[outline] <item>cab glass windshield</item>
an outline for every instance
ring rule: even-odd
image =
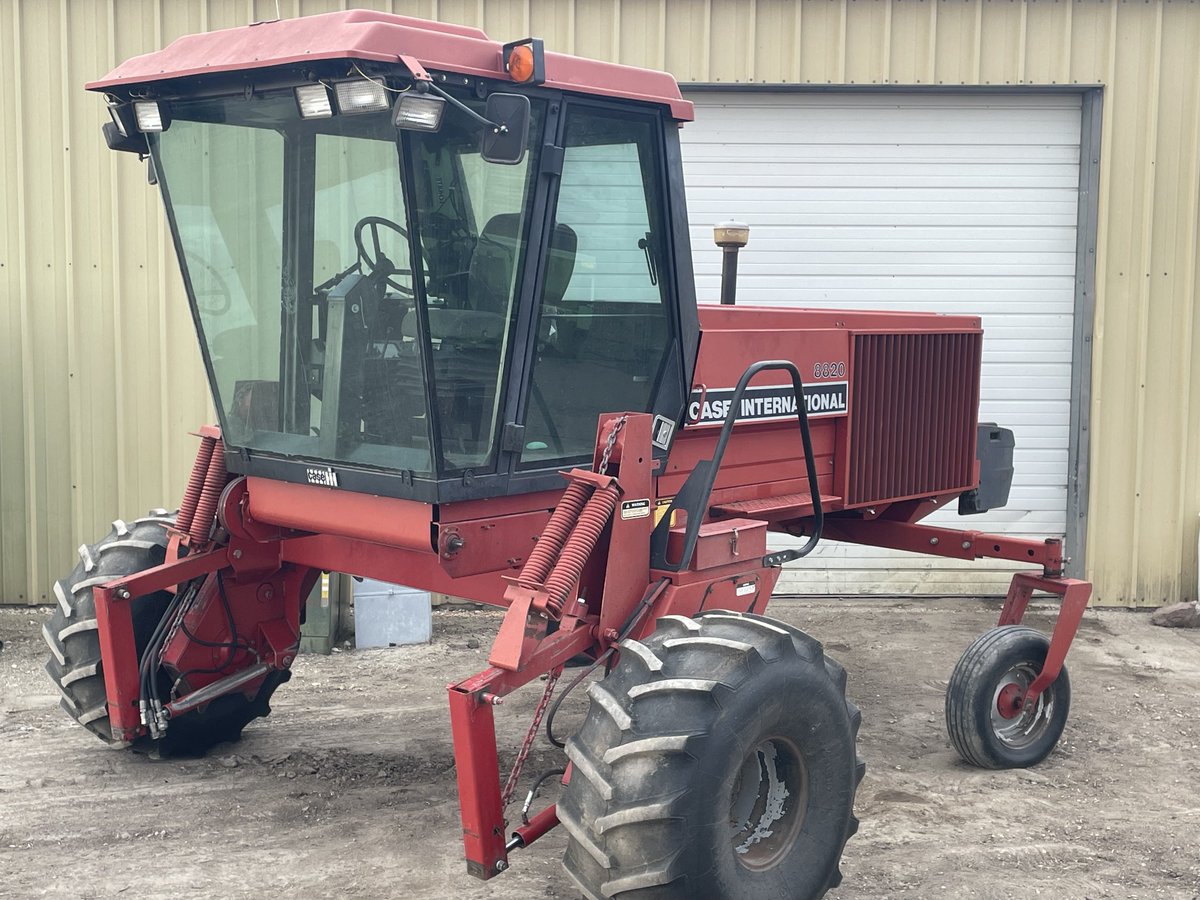
[[[536,159],[532,149],[517,166],[488,163],[480,157],[481,126],[460,110],[447,108],[438,132],[397,131],[388,110],[303,120],[291,90],[273,95],[172,101],[170,127],[149,142],[191,295],[227,444],[276,454],[426,474],[494,466],[501,413],[503,373],[509,361]],[[541,146],[542,107],[534,101],[529,147]],[[482,114],[484,103],[463,93],[461,100]]]

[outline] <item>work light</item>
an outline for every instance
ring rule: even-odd
[[[439,130],[446,102],[440,97],[425,96],[412,94],[404,94],[398,99],[393,112],[393,124],[398,128],[431,132],[435,132]]]
[[[121,137],[128,137],[134,132],[135,122],[133,109],[130,104],[123,104],[110,100],[107,107],[110,116],[114,125]]]
[[[343,114],[359,114],[386,110],[390,106],[384,84],[369,80],[355,80],[335,83],[338,109]]]
[[[136,101],[134,105],[137,127],[141,132],[163,132],[169,123],[169,115],[159,103],[154,101]]]
[[[299,86],[295,88],[295,95],[301,118],[327,118],[333,115],[332,102],[325,84],[320,83]]]

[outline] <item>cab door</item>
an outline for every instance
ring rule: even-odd
[[[669,202],[668,184],[678,179],[678,142],[674,124],[652,107],[568,101],[559,125],[558,140],[562,162],[557,191],[552,199],[539,288],[535,293],[531,360],[523,413],[523,439],[517,470],[543,469],[591,459],[599,416],[605,412],[642,411],[661,415],[654,434],[664,455],[672,432],[681,420],[685,396],[685,355],[682,350],[676,233],[683,221],[681,188],[676,209]],[[685,268],[691,319],[695,318],[689,259]],[[669,161],[675,163],[675,178],[671,179]]]

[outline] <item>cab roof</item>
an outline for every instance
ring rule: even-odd
[[[507,79],[502,60],[502,43],[490,39],[481,29],[367,10],[354,10],[286,19],[182,37],[160,50],[131,58],[100,79],[86,84],[88,90],[111,91],[175,79],[301,64],[306,62],[344,59],[400,64],[400,54],[415,57],[426,68],[481,77]],[[667,106],[673,118],[683,121],[693,120],[693,104],[683,99],[674,77],[666,73],[556,53],[545,52],[546,86],[594,95],[638,100]]]

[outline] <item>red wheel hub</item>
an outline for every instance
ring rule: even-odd
[[[1023,706],[1024,692],[1019,685],[1011,683],[1004,686],[997,697],[997,708],[1001,716],[1006,719],[1012,719],[1020,715]]]

